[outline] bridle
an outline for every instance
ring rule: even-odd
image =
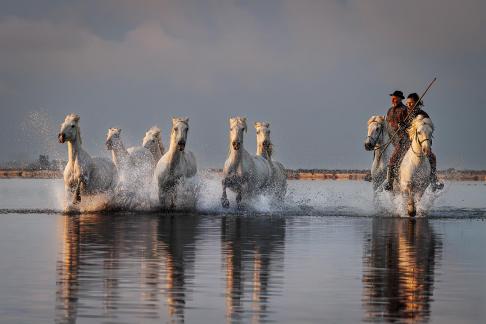
[[[373,147],[373,151],[379,150],[381,147],[381,145],[377,145],[377,143],[379,139],[383,134],[384,129],[384,125],[382,125],[379,132],[377,136],[375,137],[369,135],[368,134],[367,139],[369,138],[371,143],[372,143]],[[369,124],[374,123],[379,124],[379,122],[378,121],[374,121]]]
[[[432,138],[427,138],[421,141],[418,137],[418,130],[415,131],[414,140],[418,142],[421,147],[423,143],[427,141],[429,141],[431,146],[432,146]],[[421,158],[425,156],[426,156],[426,154],[414,152],[416,151],[413,149],[413,145],[410,145],[412,151],[417,157]]]

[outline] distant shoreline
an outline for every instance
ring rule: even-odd
[[[287,179],[292,180],[357,180],[364,181],[369,180],[370,174],[368,170],[313,170],[300,169],[296,170],[287,170]],[[0,179],[22,178],[31,179],[62,179],[62,171],[50,170],[34,170],[12,169],[0,169]],[[439,178],[443,180],[456,181],[486,181],[486,170],[456,170],[455,169],[439,171],[438,174]],[[206,172],[215,173],[221,173],[222,169],[207,169]]]

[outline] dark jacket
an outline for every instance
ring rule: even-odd
[[[392,137],[396,133],[398,129],[402,129],[393,139],[392,144],[397,145],[405,135],[406,122],[406,118],[408,113],[407,108],[403,103],[401,103],[395,107],[391,107],[388,111],[386,117],[386,121],[387,121],[390,134]]]

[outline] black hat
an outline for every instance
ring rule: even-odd
[[[390,96],[394,96],[399,97],[402,99],[406,99],[405,98],[402,91],[396,90],[391,94],[390,95]]]
[[[419,96],[417,93],[411,93],[407,96],[407,100],[409,98],[414,100],[415,102],[419,101],[420,97]],[[420,100],[421,101],[417,103],[416,106],[422,106],[423,104],[422,100]]]

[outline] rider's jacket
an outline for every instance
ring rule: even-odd
[[[392,144],[397,145],[405,135],[406,120],[407,114],[407,108],[402,102],[395,107],[390,107],[387,113],[386,118],[388,124],[389,130],[392,135],[400,129],[401,129],[399,133],[393,138]]]

